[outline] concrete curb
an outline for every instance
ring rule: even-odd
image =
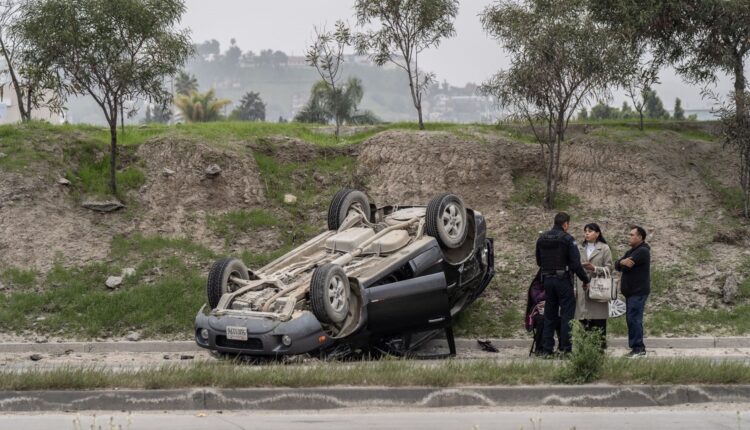
[[[0,343],[0,353],[102,353],[125,352],[192,352],[202,350],[192,341],[143,341],[133,342],[124,341],[120,342],[76,342],[54,343]],[[648,348],[671,349],[722,348],[750,348],[750,337],[695,337],[691,338],[646,338],[645,342]],[[532,339],[509,339],[491,338],[490,341],[499,348],[529,348]],[[480,349],[475,339],[458,338],[455,346],[460,350],[476,350]],[[609,338],[608,343],[612,348],[627,348],[627,338]]]
[[[494,407],[524,406],[617,407],[648,407],[715,402],[747,402],[750,398],[750,385],[686,386],[630,386],[589,385],[583,386],[458,387],[454,388],[393,388],[383,387],[246,389],[135,390],[41,391],[0,392],[0,412],[110,410],[309,410],[364,407],[424,408],[478,406]]]

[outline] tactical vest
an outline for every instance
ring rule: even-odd
[[[569,243],[565,240],[566,232],[559,230],[550,230],[541,235],[538,241],[538,245],[540,253],[540,263],[542,272],[546,272],[562,270],[566,270],[568,262]]]

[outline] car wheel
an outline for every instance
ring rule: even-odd
[[[347,277],[342,267],[335,264],[326,264],[315,269],[311,282],[310,289],[310,300],[313,313],[320,322],[338,324],[345,320],[349,312],[350,285]]]
[[[210,269],[206,288],[207,292],[209,306],[213,309],[218,305],[219,301],[223,294],[237,290],[240,286],[230,280],[231,277],[236,277],[245,280],[249,280],[249,273],[247,268],[242,261],[235,258],[225,258],[215,262]]]
[[[446,193],[435,197],[429,202],[426,212],[426,230],[427,234],[435,238],[442,247],[451,249],[460,247],[464,242],[468,233],[467,213],[464,205],[461,199],[457,195]]]
[[[329,207],[328,214],[328,226],[329,230],[338,230],[351,209],[355,207],[359,208],[369,220],[371,213],[369,200],[363,192],[349,189],[342,189],[334,195]]]

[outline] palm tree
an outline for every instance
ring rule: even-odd
[[[333,87],[327,82],[323,80],[316,82],[311,91],[311,95],[307,104],[294,119],[303,122],[307,122],[328,123],[329,119],[333,119],[336,127],[335,132],[336,137],[339,137],[340,126],[345,123],[350,123],[358,115],[357,107],[363,96],[363,88],[360,79],[353,77],[348,79],[344,86]]]
[[[182,114],[185,120],[191,122],[206,122],[218,120],[221,116],[221,109],[232,101],[224,99],[216,99],[213,88],[205,93],[199,93],[194,91],[189,95],[179,95],[175,101],[175,104]]]
[[[198,84],[197,80],[194,75],[190,75],[183,71],[182,71],[175,77],[175,90],[178,95],[183,95],[187,96],[194,92],[198,91]]]

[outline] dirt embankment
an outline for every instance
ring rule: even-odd
[[[716,189],[708,185],[711,180],[728,187],[736,183],[736,161],[719,143],[687,137],[673,131],[647,132],[625,140],[593,129],[577,135],[563,148],[561,192],[573,196],[571,233],[580,238],[584,223],[599,222],[616,254],[620,255],[628,248],[625,241],[629,224],[641,224],[649,231],[656,270],[669,273],[668,279],[659,279],[659,288],[667,288],[655,297],[657,303],[665,301],[689,308],[721,305],[723,281],[750,257],[748,226],[730,227],[738,221],[723,209]],[[511,196],[524,192],[514,181],[514,177],[535,177],[541,188],[543,172],[539,165],[539,147],[497,139],[489,142],[468,141],[445,133],[409,133],[391,132],[378,135],[364,144],[358,162],[358,173],[365,178],[369,193],[378,202],[426,202],[434,194],[450,191],[461,195],[469,206],[479,209],[487,215],[490,232],[495,237],[499,276],[510,290],[489,298],[499,306],[519,304],[523,299],[522,293],[535,270],[533,251],[537,232],[548,227],[556,211],[546,211],[537,204],[520,203]],[[720,240],[727,235],[733,240]]]
[[[207,217],[235,210],[263,208],[275,212],[288,210],[266,197],[267,184],[252,154],[261,153],[281,163],[300,163],[331,155],[356,157],[356,176],[351,186],[363,185],[376,204],[412,203],[424,204],[434,195],[448,191],[459,194],[470,207],[483,211],[496,244],[498,277],[503,286],[500,293],[489,291],[487,299],[497,306],[518,305],[534,269],[533,246],[538,231],[548,227],[555,212],[542,209],[539,203],[513,197],[524,192],[517,178],[530,177],[542,183],[543,171],[539,164],[539,146],[515,142],[486,132],[480,136],[442,132],[386,131],[357,146],[324,149],[296,139],[275,136],[264,140],[219,145],[199,140],[170,137],[154,138],[140,146],[128,162],[137,164],[146,173],[145,185],[129,193],[127,210],[104,215],[82,208],[70,188],[57,182],[70,167],[49,170],[40,165],[22,172],[0,172],[0,268],[19,267],[46,272],[58,257],[67,266],[107,259],[112,237],[119,234],[138,234],[188,238],[219,251],[225,244],[207,227]],[[561,191],[576,198],[569,210],[574,216],[572,231],[578,237],[585,222],[599,222],[616,253],[624,251],[627,226],[637,222],[649,230],[656,268],[676,268],[680,275],[671,279],[667,288],[681,293],[666,297],[688,307],[722,306],[720,298],[724,278],[750,257],[747,225],[726,227],[738,221],[723,209],[713,182],[727,187],[735,182],[736,162],[718,143],[692,138],[674,131],[631,133],[622,138],[595,129],[579,134],[563,150]],[[295,178],[326,188],[325,175],[294,171],[291,175],[313,175],[308,178]],[[279,242],[261,231],[257,237],[269,239],[256,246],[273,249]],[[214,164],[222,171],[214,176],[206,172]],[[698,262],[695,253],[704,250],[700,257],[708,260]]]

